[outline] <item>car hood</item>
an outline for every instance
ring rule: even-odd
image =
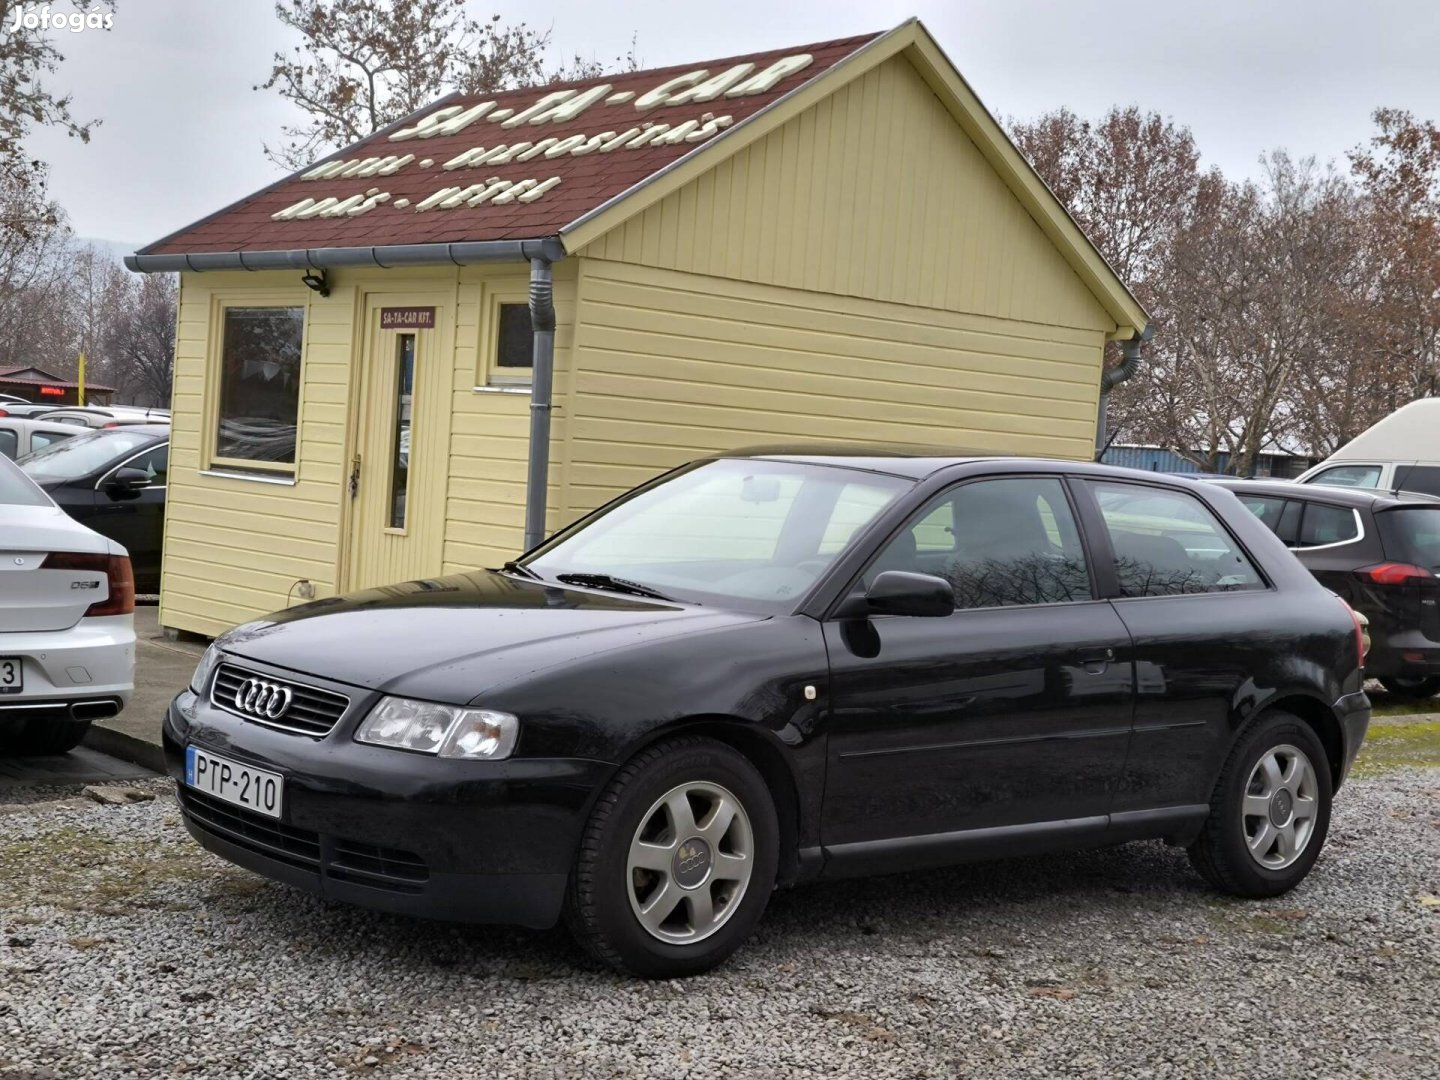
[[[221,636],[216,643],[227,653],[277,667],[389,693],[457,703],[466,702],[491,689],[582,657],[643,644],[656,638],[705,631],[765,617],[577,589],[485,571],[440,578],[418,580],[315,601],[239,627]]]

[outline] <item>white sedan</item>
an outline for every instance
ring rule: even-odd
[[[126,549],[72,520],[10,461],[0,456],[0,754],[59,754],[78,746],[93,721],[114,716],[124,707],[133,690],[135,651],[133,575]]]

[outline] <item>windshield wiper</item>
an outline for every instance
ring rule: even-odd
[[[556,580],[563,583],[623,593],[670,602],[675,602],[673,598],[640,583],[602,573],[563,573],[556,575]]]

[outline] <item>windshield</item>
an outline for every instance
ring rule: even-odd
[[[771,613],[790,610],[860,529],[913,484],[910,480],[845,468],[745,459],[705,462],[628,499],[524,563],[527,569],[551,580],[570,574],[611,575],[676,599]]]
[[[1419,565],[1440,573],[1440,506],[1432,508],[1416,507],[1387,510],[1376,515],[1377,523],[1387,558]]]
[[[26,478],[19,468],[0,455],[0,505],[48,506],[51,502],[42,491]]]
[[[27,475],[39,483],[73,480],[91,475],[123,456],[151,445],[155,440],[155,435],[119,429],[103,429],[78,435],[36,451],[20,459],[19,463]]]

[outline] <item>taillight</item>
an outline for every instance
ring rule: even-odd
[[[107,423],[103,425],[103,428],[108,429],[114,429],[120,427],[120,424],[112,421]]]
[[[1436,576],[1432,571],[1416,565],[1397,562],[1386,562],[1360,568],[1355,571],[1357,576],[1377,584],[1386,585],[1399,585],[1411,580],[1435,580]]]
[[[91,604],[85,613],[85,617],[130,614],[135,610],[135,586],[131,562],[127,556],[75,553],[49,553],[41,564],[41,569],[66,570],[104,574],[107,580],[109,594],[107,599]]]
[[[1363,667],[1367,656],[1369,643],[1367,631],[1368,621],[1363,615],[1355,610],[1347,601],[1337,596],[1336,598],[1342,605],[1351,619],[1354,629],[1355,642],[1358,666]]]

